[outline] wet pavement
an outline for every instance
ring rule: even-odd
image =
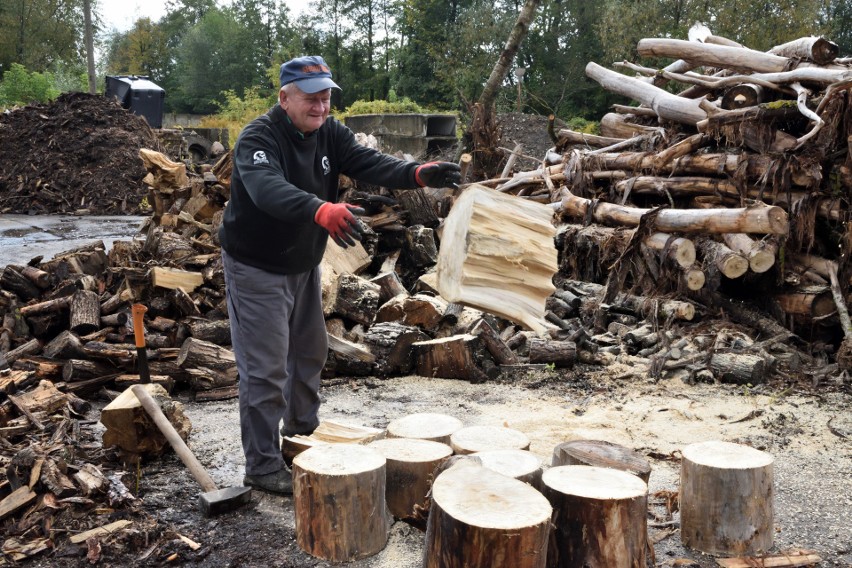
[[[103,241],[108,251],[115,240],[127,240],[140,235],[139,230],[146,216],[83,216],[61,215],[0,215],[0,268],[12,264],[24,265],[37,256],[43,256],[43,260],[49,260],[56,254],[99,240]]]

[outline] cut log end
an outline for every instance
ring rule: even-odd
[[[462,421],[452,416],[436,413],[417,413],[393,420],[388,424],[387,431],[388,437],[421,439],[450,444],[450,436],[463,427]]]
[[[459,430],[451,435],[451,445],[456,454],[469,454],[488,450],[507,449],[516,449],[525,450],[529,448],[530,442],[528,437],[520,431],[505,427],[483,426],[470,426]]]

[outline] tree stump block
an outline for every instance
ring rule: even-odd
[[[559,444],[553,449],[551,466],[578,465],[583,465],[609,468],[624,471],[638,476],[647,484],[649,480],[651,469],[650,463],[638,453],[628,448],[610,442],[599,440],[575,440]]]
[[[773,518],[774,514],[773,457],[766,453],[743,445],[719,441],[709,441],[690,445],[684,448],[681,469],[680,505],[681,509],[681,538],[685,546],[707,553],[736,556],[756,554],[769,550],[773,546],[774,538]]]
[[[443,443],[447,445],[451,444],[450,438],[452,434],[463,427],[462,421],[452,416],[436,413],[416,413],[391,421],[387,427],[387,436],[393,438],[405,438],[420,439]]]
[[[334,562],[347,562],[368,557],[381,551],[386,545],[391,521],[385,501],[386,479],[386,459],[376,450],[365,446],[352,444],[328,444],[312,447],[298,455],[293,459],[294,505],[297,544],[301,549],[313,556]]]
[[[478,452],[471,455],[478,457],[485,467],[507,476],[529,484],[539,490],[543,470],[541,459],[527,450],[505,449],[501,450],[490,450]]]
[[[491,450],[509,449],[528,450],[530,442],[527,436],[518,430],[504,427],[484,426],[469,426],[458,430],[451,435],[450,444],[456,454],[462,455]]]
[[[560,568],[636,568],[646,566],[647,516],[647,484],[637,476],[613,469],[580,465],[550,467],[542,476],[542,492],[553,507],[554,536],[548,551],[549,566]]]
[[[414,504],[421,505],[426,499],[432,480],[432,475],[436,468],[447,458],[452,455],[452,449],[446,444],[426,440],[403,438],[387,438],[372,442],[367,446],[380,452],[386,459],[387,478],[386,485],[386,501],[391,514],[397,518],[403,518],[414,514]]]
[[[474,463],[461,462],[441,473],[433,483],[431,495],[432,499],[428,520],[423,568],[545,568],[552,508],[541,494],[529,485]]]

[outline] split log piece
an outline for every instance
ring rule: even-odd
[[[423,568],[492,568],[502,566],[516,568],[544,568],[546,564],[547,546],[552,508],[541,494],[529,485],[473,463],[462,461],[442,472],[433,483],[431,495],[432,499],[427,526]]]
[[[440,297],[419,293],[409,297],[408,293],[396,296],[384,304],[380,306],[375,316],[375,322],[379,323],[390,322],[399,322],[407,326],[415,326],[427,330],[435,330],[440,323],[442,317],[447,308],[447,301]]]
[[[303,550],[313,556],[334,562],[348,562],[368,557],[381,551],[386,545],[391,521],[386,504],[386,458],[375,449],[356,444],[326,444],[309,448],[293,458],[293,495],[297,545]]]
[[[503,449],[501,450],[491,450],[476,452],[471,455],[479,458],[483,466],[499,473],[529,484],[539,490],[543,468],[542,460],[530,451],[517,449]]]
[[[417,373],[422,376],[459,379],[464,379],[478,382],[487,378],[479,367],[479,363],[483,356],[482,342],[478,337],[468,334],[461,334],[448,337],[424,341],[419,341],[412,344]]]
[[[106,427],[102,439],[104,447],[116,446],[130,453],[149,455],[160,455],[169,447],[169,443],[149,416],[132,390],[128,388],[101,410],[100,422]],[[187,441],[191,428],[191,423],[184,413],[182,404],[171,399],[163,387],[153,382],[142,385],[157,402],[182,439]]]
[[[388,507],[392,515],[398,519],[414,515],[414,506],[422,504],[426,500],[432,481],[432,475],[436,468],[452,455],[453,451],[447,444],[420,439],[400,438],[387,438],[372,442],[366,446],[375,449],[385,457],[387,470],[386,489],[386,498]]]
[[[379,300],[380,290],[379,286],[353,274],[344,273],[339,276],[335,284],[330,288],[327,296],[323,302],[323,310],[326,317],[337,314],[356,322],[365,325],[371,324],[375,318]]]
[[[485,451],[503,449],[509,449],[528,450],[530,445],[529,439],[524,433],[512,428],[496,426],[468,426],[456,430],[450,437],[450,444],[456,454],[470,454]]]
[[[518,358],[500,337],[492,326],[484,319],[479,319],[469,333],[481,339],[486,348],[498,364],[518,364]]]
[[[450,436],[464,426],[462,421],[452,416],[438,413],[416,413],[392,420],[387,427],[387,435],[391,438],[405,438],[420,439],[442,443],[447,445],[451,444]]]
[[[175,363],[182,368],[207,368],[227,373],[236,372],[236,364],[233,351],[215,344],[190,337],[185,340],[181,347]]]
[[[83,343],[77,334],[69,330],[65,330],[58,335],[45,345],[42,351],[43,356],[50,359],[58,359],[79,358],[84,355],[83,347]]]
[[[404,325],[394,322],[384,322],[371,325],[364,335],[362,340],[368,351],[372,354],[375,364],[376,372],[384,376],[391,376],[399,374],[407,374],[412,371],[414,364],[413,343],[429,340],[429,336],[417,327]]]
[[[543,493],[554,508],[554,537],[548,551],[548,564],[557,568],[580,568],[584,566],[617,567],[646,566],[647,532],[647,484],[637,476],[619,470],[581,465],[567,465],[549,468],[542,476]]]
[[[383,272],[368,281],[379,286],[379,305],[383,305],[392,298],[401,295],[409,295],[396,271],[390,271],[388,272]]]
[[[720,441],[708,441],[689,445],[682,450],[680,489],[681,539],[685,547],[716,555],[740,555],[761,553],[771,549],[774,542],[774,487],[773,476],[774,458],[766,453],[744,445]]]
[[[572,440],[558,445],[553,449],[551,466],[582,465],[620,470],[637,476],[647,484],[652,470],[650,463],[639,453],[626,447],[610,442],[602,440]]]
[[[412,264],[419,268],[425,268],[433,266],[437,263],[438,255],[438,248],[436,242],[435,231],[431,228],[425,227],[421,225],[416,225],[407,228],[405,233],[406,239],[406,249],[407,255]]]
[[[231,346],[231,336],[229,320],[219,320],[215,321],[201,320],[192,320],[188,325],[191,336],[196,339],[222,346]]]

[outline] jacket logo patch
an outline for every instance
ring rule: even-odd
[[[331,171],[330,161],[329,160],[327,156],[323,156],[322,161],[321,161],[324,174],[324,175],[328,175]]]
[[[264,151],[256,151],[253,155],[253,165],[264,164],[269,164],[269,161]]]

